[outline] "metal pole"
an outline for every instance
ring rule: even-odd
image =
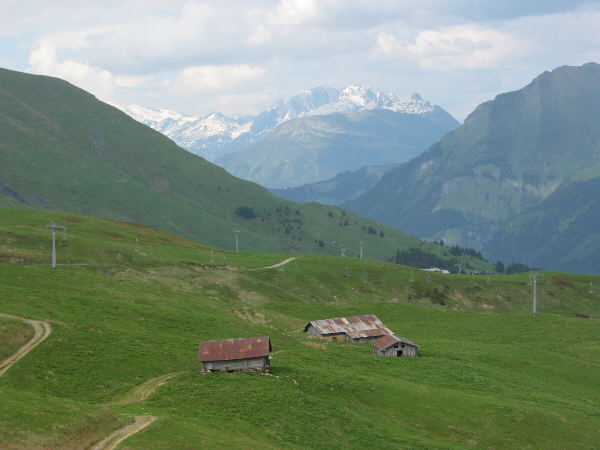
[[[52,232],[52,269],[56,269],[56,247],[55,242],[56,238],[55,234],[55,230],[53,227]]]
[[[533,289],[532,310],[532,314],[537,314],[537,282],[538,274],[535,272],[530,272],[529,276],[532,280]]]
[[[235,238],[235,252],[238,252],[239,248],[238,237],[239,230],[234,230]]]
[[[65,230],[66,227],[62,226],[57,226],[54,221],[47,225],[46,224],[46,228],[48,228],[52,230],[52,248],[51,265],[52,269],[56,269],[57,264],[56,245],[56,230]]]
[[[363,260],[363,243],[361,240],[360,245],[360,252],[359,259]]]
[[[533,313],[536,314],[537,314],[537,277],[538,276],[534,275],[533,282]]]

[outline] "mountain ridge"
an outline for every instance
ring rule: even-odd
[[[434,116],[423,114],[408,114],[387,109],[371,109],[342,113],[310,116],[286,121],[262,139],[237,152],[218,158],[215,162],[234,175],[260,184],[270,189],[293,187],[329,179],[344,171],[353,171],[365,166],[383,165],[404,162],[418,155],[447,132],[456,128],[458,122],[443,110],[436,112]]]
[[[449,133],[420,156],[385,174],[373,188],[358,198],[343,204],[347,208],[392,226],[404,229],[423,238],[478,248],[494,259],[498,253],[492,238],[516,217],[539,205],[569,179],[597,164],[600,157],[600,130],[596,118],[600,108],[600,64],[590,63],[578,67],[564,66],[541,74],[522,89],[498,95],[495,99],[481,104],[469,115],[461,127]],[[558,254],[555,259],[549,258],[532,263],[539,266],[558,264]],[[569,267],[561,263],[563,271]]]
[[[137,105],[114,105],[135,119],[164,134],[186,149],[213,162],[226,155],[237,151],[261,139],[280,125],[290,120],[305,117],[379,109],[384,109],[407,114],[424,115],[434,119],[447,113],[437,105],[432,105],[415,92],[411,97],[401,98],[392,92],[373,89],[365,85],[348,85],[341,89],[336,89],[324,86],[303,91],[296,95],[276,102],[270,107],[255,115],[234,118],[215,112],[204,115],[185,115],[171,110],[161,109],[157,110]]]

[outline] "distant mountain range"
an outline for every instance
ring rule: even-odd
[[[453,130],[460,124],[444,111],[438,108],[427,113],[411,113],[397,112],[390,109],[376,109],[305,117],[287,121],[259,141],[238,152],[219,158],[216,162],[235,176],[253,181],[269,188],[281,188],[298,186],[328,179],[342,172],[355,170],[367,165],[382,165],[407,161],[420,154],[447,132]]]
[[[600,64],[589,63],[579,67],[563,67],[541,74],[523,89],[498,95],[494,100],[483,103],[467,118],[461,127],[445,136],[422,155],[388,172],[369,190],[357,198],[346,202],[344,206],[388,225],[400,228],[423,238],[478,248],[491,258],[517,259],[530,265],[561,270],[600,273],[600,240],[598,206],[600,173]]]
[[[227,154],[237,151],[261,139],[267,134],[286,121],[304,117],[380,109],[384,109],[405,114],[443,116],[441,108],[431,105],[416,94],[409,98],[401,98],[393,93],[372,89],[367,86],[350,85],[340,90],[327,87],[319,87],[304,91],[290,98],[276,102],[273,106],[256,115],[231,118],[218,113],[212,113],[204,116],[196,115],[185,115],[169,110],[156,110],[137,105],[120,106],[115,105],[135,119],[166,135],[182,147],[213,162]]]
[[[443,247],[425,242],[337,207],[315,204],[302,205],[276,197],[258,185],[233,177],[221,168],[184,150],[163,135],[139,123],[117,109],[99,101],[92,95],[60,79],[0,69],[0,208],[27,208],[49,210],[47,217],[60,219],[60,211],[81,213],[145,224],[224,249],[233,248],[233,230],[239,230],[240,249],[276,252],[301,252],[339,255],[344,250],[348,256],[357,256],[362,241],[371,259],[390,260],[398,249],[416,248],[453,267],[458,260]],[[490,267],[487,263],[466,255],[462,260],[471,261],[474,267]]]

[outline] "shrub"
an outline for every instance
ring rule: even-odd
[[[248,220],[256,217],[256,214],[252,208],[247,206],[239,206],[235,211],[235,215],[236,215],[243,218]]]

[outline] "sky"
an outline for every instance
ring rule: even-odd
[[[260,0],[185,1],[151,0],[109,0],[86,2],[67,0],[0,0],[0,67],[32,73],[60,77],[88,91],[103,101],[125,105],[133,103],[156,109],[171,109],[188,115],[221,112],[232,117],[257,113],[280,99],[317,86],[343,87],[349,84],[364,84],[405,96],[418,92],[431,103],[440,105],[461,121],[480,103],[500,93],[521,88],[542,72],[564,65],[579,65],[591,61],[600,62],[600,1],[556,0]]]

